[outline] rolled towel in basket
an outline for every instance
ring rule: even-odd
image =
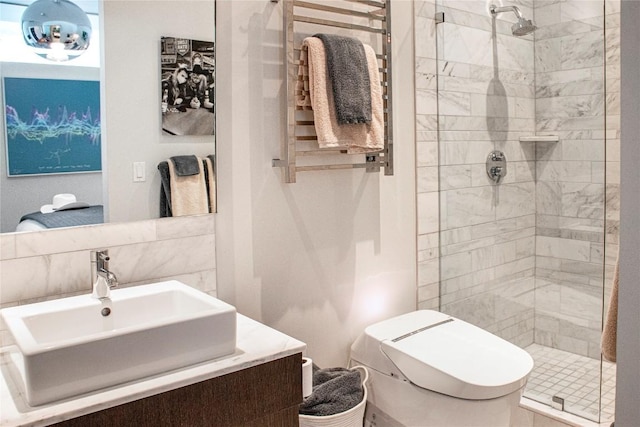
[[[313,381],[313,390],[311,395],[303,401],[298,412],[303,415],[320,416],[327,416],[332,415],[346,411],[356,406],[363,400],[364,394],[360,373],[356,370],[352,370],[343,368],[333,368],[319,369],[314,364]]]

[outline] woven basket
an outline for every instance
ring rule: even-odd
[[[367,398],[367,392],[366,383],[368,379],[368,372],[366,368],[362,366],[354,366],[351,370],[358,370],[362,379],[363,391],[364,392],[362,401],[354,407],[344,412],[327,416],[323,416],[299,415],[299,427],[362,427],[363,423]]]

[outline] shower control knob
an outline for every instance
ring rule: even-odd
[[[495,184],[499,184],[502,179],[507,175],[507,163],[505,154],[502,151],[495,150],[490,152],[487,158],[486,163],[486,170],[489,177]]]
[[[504,158],[504,153],[503,153],[499,151],[494,151],[490,153],[491,160],[499,162],[499,161],[503,161],[505,157]]]

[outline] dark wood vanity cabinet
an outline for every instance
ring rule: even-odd
[[[293,355],[218,377],[114,407],[58,423],[53,425],[68,427],[106,427],[111,426],[130,427],[176,427],[180,426],[197,427],[201,426],[218,427],[281,427],[298,426],[298,407],[302,400],[301,352]]]

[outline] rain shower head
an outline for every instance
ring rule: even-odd
[[[513,35],[518,36],[523,36],[528,34],[536,30],[537,28],[532,21],[525,18],[522,14],[517,6],[509,6],[499,7],[495,5],[490,5],[490,12],[493,17],[501,13],[508,12],[513,12],[516,16],[518,20],[512,27],[512,31]]]
[[[523,36],[533,32],[538,28],[529,20],[523,18],[519,18],[517,23],[512,26],[512,31],[513,35],[518,36]]]

